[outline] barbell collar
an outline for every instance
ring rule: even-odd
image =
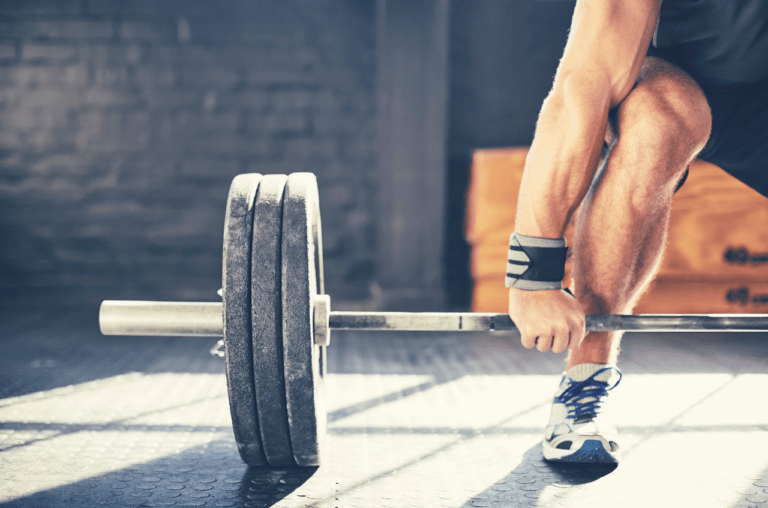
[[[104,301],[101,306],[99,320],[102,333],[106,335],[183,336],[223,336],[222,304],[218,302],[204,303],[192,302],[110,301]],[[330,329],[350,330],[399,331],[488,331],[517,330],[514,324],[507,314],[481,313],[422,313],[332,311],[328,313]],[[670,315],[591,315],[586,317],[586,331],[705,332],[709,331],[746,332],[768,331],[768,314],[704,315]]]

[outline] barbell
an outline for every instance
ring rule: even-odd
[[[330,298],[324,291],[320,211],[316,180],[312,173],[295,173],[288,176],[249,174],[235,176],[230,188],[225,219],[221,302],[103,301],[98,316],[103,335],[223,336],[225,367],[234,435],[241,458],[249,465],[279,467],[320,465],[327,417],[324,401],[324,381],[327,366],[326,355],[331,329],[425,331],[482,331],[515,330],[515,325],[507,314],[475,313],[340,312],[330,310]],[[586,331],[768,331],[768,315],[587,315]]]

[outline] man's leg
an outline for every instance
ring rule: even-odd
[[[614,113],[611,129],[613,134],[611,148],[582,205],[574,245],[574,270],[575,294],[587,314],[630,313],[638,297],[655,272],[662,256],[673,195],[677,185],[692,159],[705,144],[710,130],[710,112],[704,95],[694,81],[676,67],[660,59],[647,57],[635,87]],[[556,391],[543,445],[544,459],[564,462],[617,463],[621,453],[614,426],[602,416],[602,406],[611,390],[618,384],[621,374],[615,366],[620,337],[619,333],[588,333],[579,348],[572,351],[568,359],[567,372]]]
[[[612,127],[614,133],[612,146],[582,206],[574,244],[574,270],[575,294],[588,314],[614,314],[631,313],[636,301],[656,271],[662,256],[673,195],[677,185],[689,164],[706,143],[711,127],[711,117],[705,96],[696,83],[679,68],[659,58],[647,56],[635,87],[618,108]],[[579,348],[570,353],[567,368],[586,363],[616,363],[621,334],[614,332],[589,332]]]

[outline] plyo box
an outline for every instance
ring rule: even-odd
[[[657,276],[639,301],[634,313],[768,313],[768,200],[714,165],[701,161],[693,161],[687,181],[675,196],[665,254]],[[476,151],[473,156],[471,180],[467,198],[466,237],[471,246],[471,272],[474,282],[472,310],[478,312],[507,312],[507,294],[504,281],[509,236],[514,230],[517,197],[528,148],[505,148]],[[571,246],[575,229],[572,222],[566,230],[566,242]],[[566,264],[565,284],[570,283],[570,260]]]

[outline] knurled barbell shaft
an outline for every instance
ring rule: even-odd
[[[408,313],[386,312],[330,312],[330,328],[335,329],[364,330],[452,331],[496,331],[517,329],[508,314],[478,313]],[[743,332],[768,331],[768,315],[647,315],[586,315],[586,331],[629,331],[670,332],[689,331],[693,332],[720,331]]]
[[[126,301],[104,301],[101,306],[99,321],[102,333],[106,335],[206,336],[222,336],[222,303]],[[397,331],[477,331],[516,330],[515,325],[507,314],[487,313],[420,313],[331,311],[330,316],[330,329]],[[691,331],[729,331],[733,332],[768,331],[768,315],[741,315],[587,315],[586,326],[588,331],[637,331],[660,332]]]

